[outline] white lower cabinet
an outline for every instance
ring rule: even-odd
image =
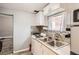
[[[43,55],[57,55],[55,53],[48,48],[46,46],[42,45]]]
[[[55,53],[48,48],[38,41],[34,39],[32,39],[32,51],[33,55],[57,55]]]
[[[32,40],[32,53],[35,55],[41,55],[42,54],[42,50],[41,45],[43,45],[39,42],[33,39]]]

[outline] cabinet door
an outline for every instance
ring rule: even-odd
[[[36,25],[45,25],[45,21],[44,16],[42,11],[40,11],[40,12],[36,14],[36,23],[37,21]]]
[[[39,25],[40,21],[39,23],[40,20],[39,19],[39,14],[37,12],[36,17],[36,25]]]
[[[31,52],[34,54],[36,53],[35,50],[35,42],[33,38],[31,42],[32,44]]]
[[[57,55],[55,53],[43,45],[42,44],[43,55]]]
[[[33,39],[32,40],[32,53],[35,55],[42,55],[42,52],[41,43]]]
[[[47,6],[43,9],[43,15],[47,16],[48,12],[49,14],[50,6],[49,5]]]

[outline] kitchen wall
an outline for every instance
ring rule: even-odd
[[[69,20],[69,18],[71,22],[71,25],[73,25],[73,11],[77,9],[79,9],[79,3],[61,3],[61,7],[65,9],[65,12],[66,10],[69,16],[70,14],[70,17],[67,16],[68,19],[67,19],[67,23],[70,23],[68,20]],[[79,23],[78,22],[78,24],[79,24]]]
[[[78,9],[79,7],[79,3],[61,3],[61,7],[63,7],[66,11],[70,11],[76,9]]]
[[[0,9],[0,13],[11,14],[13,15],[13,27],[14,25],[13,31],[14,29],[13,34],[13,41],[14,45],[13,43],[14,47],[14,51],[16,51],[28,48],[29,47],[30,39],[31,25],[35,24],[33,23],[35,19],[35,15],[34,14],[22,11],[11,10],[5,9]]]
[[[28,48],[30,41],[30,37],[31,27],[30,29],[31,25],[35,25],[37,23],[33,20],[35,20],[35,15],[24,11],[11,10],[7,9],[0,9],[0,13],[3,13],[15,15],[13,16],[13,20],[14,22],[13,23],[14,27],[13,31],[14,29],[14,34],[13,38],[14,42],[14,51],[15,51]],[[69,12],[72,10],[79,8],[79,4],[75,4],[69,3],[71,4],[63,4],[62,7],[64,8]]]

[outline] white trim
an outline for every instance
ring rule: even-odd
[[[17,53],[25,51],[28,51],[30,49],[28,48],[20,50],[17,51],[13,51],[13,53]]]

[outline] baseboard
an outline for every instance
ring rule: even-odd
[[[70,54],[73,55],[79,55],[79,54],[78,54],[74,52],[70,51]]]
[[[13,51],[13,53],[17,53],[25,51],[29,51],[29,48],[25,48],[27,49],[17,50],[19,51]]]

